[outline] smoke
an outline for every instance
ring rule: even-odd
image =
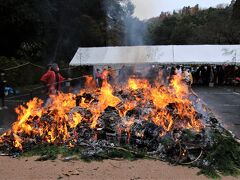
[[[113,32],[116,39],[118,35],[119,41],[115,44],[107,44],[110,45],[122,45],[129,46],[140,45],[144,45],[144,38],[146,30],[146,25],[144,21],[140,21],[138,18],[134,17],[133,16],[135,8],[134,4],[129,0],[118,0],[120,1],[114,0],[105,0],[104,2],[104,6],[106,13],[107,20],[106,21],[108,33],[109,33],[108,38],[112,38],[112,32]]]
[[[144,45],[144,38],[146,30],[146,26],[144,22],[139,20],[138,18],[133,18],[131,15],[124,20],[125,32],[125,41],[124,39],[125,45],[133,46],[136,45]]]
[[[144,43],[143,36],[144,38],[145,30],[145,26],[144,22],[139,20],[138,18],[134,17],[133,16],[135,9],[135,7],[131,1],[127,1],[123,6],[125,12],[124,25],[124,35],[125,41],[124,39],[125,45],[131,45],[129,46],[136,45],[143,45]]]

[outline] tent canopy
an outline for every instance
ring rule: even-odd
[[[97,65],[102,65],[125,64],[231,64],[240,63],[240,45],[171,45],[167,46],[132,46],[110,47],[103,47],[81,48],[78,49],[70,64],[72,66]]]

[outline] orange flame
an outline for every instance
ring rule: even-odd
[[[3,141],[3,137],[12,133],[14,138],[13,144],[16,148],[21,150],[23,147],[24,138],[27,136],[37,136],[41,137],[42,141],[49,143],[63,143],[68,142],[69,147],[72,147],[75,143],[70,140],[74,139],[71,133],[83,121],[89,123],[90,128],[96,128],[99,118],[108,106],[115,107],[119,112],[119,114],[125,127],[124,131],[130,134],[131,127],[135,120],[132,116],[126,122],[127,112],[136,108],[137,107],[150,110],[141,115],[142,120],[147,121],[151,121],[157,125],[163,127],[164,131],[160,134],[162,135],[176,127],[189,128],[199,131],[203,126],[201,122],[196,116],[196,112],[191,102],[188,98],[188,86],[182,82],[182,78],[176,75],[168,86],[161,86],[160,83],[153,86],[145,79],[130,78],[127,85],[122,88],[123,92],[129,96],[124,99],[120,95],[116,95],[112,86],[107,83],[107,78],[103,81],[101,89],[97,89],[93,81],[93,77],[86,77],[86,89],[82,89],[78,95],[82,95],[85,93],[90,93],[95,98],[88,100],[82,97],[79,107],[90,112],[92,116],[86,117],[80,112],[71,113],[71,110],[76,107],[76,94],[60,94],[51,96],[50,100],[43,108],[43,101],[37,98],[35,98],[27,103],[26,106],[20,106],[15,110],[18,115],[17,121],[12,126],[11,130],[0,137],[0,145]],[[103,74],[104,78],[108,75],[107,71]],[[174,107],[171,111],[172,105]]]

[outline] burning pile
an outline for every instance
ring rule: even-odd
[[[11,129],[0,136],[0,151],[10,153],[14,153],[25,152],[32,149],[38,145],[54,145],[54,147],[81,148],[81,154],[88,158],[103,156],[104,151],[108,153],[113,149],[128,151],[132,153],[140,152],[149,157],[153,157],[183,164],[193,164],[197,166],[211,167],[215,164],[219,165],[219,162],[212,163],[207,159],[209,151],[214,151],[217,145],[232,142],[232,141],[213,138],[212,134],[221,133],[229,135],[223,128],[219,128],[219,124],[217,120],[208,116],[198,113],[196,109],[198,105],[197,98],[191,101],[189,88],[182,80],[181,76],[175,76],[169,84],[164,86],[156,82],[152,85],[145,79],[130,78],[125,86],[116,85],[112,86],[104,81],[101,88],[96,88],[93,78],[87,76],[86,87],[77,94],[60,94],[56,96],[52,96],[47,104],[43,105],[43,101],[37,98],[33,99],[24,106],[20,106],[16,110],[18,117],[17,121],[13,124]],[[238,144],[233,144],[236,153],[240,153]],[[215,151],[212,155],[217,155]],[[217,158],[211,159],[215,161]],[[232,163],[232,156],[230,160]]]
[[[80,139],[94,140],[105,139],[109,136],[116,137],[119,143],[125,139],[125,143],[130,143],[141,146],[145,146],[144,142],[148,139],[151,141],[156,140],[154,147],[147,147],[152,150],[157,150],[158,146],[157,142],[164,137],[169,135],[170,133],[177,132],[183,129],[190,129],[197,133],[203,128],[203,123],[200,118],[201,117],[194,108],[192,103],[189,99],[188,86],[183,83],[180,76],[176,76],[168,86],[163,86],[157,83],[153,86],[145,79],[130,78],[127,85],[123,87],[113,86],[104,81],[101,89],[96,88],[92,78],[88,77],[86,83],[86,88],[78,94],[61,94],[51,97],[51,102],[44,106],[42,100],[35,98],[26,104],[26,107],[21,106],[16,109],[18,116],[18,120],[13,125],[10,131],[3,134],[0,139],[1,146],[6,145],[12,150],[19,150],[23,151],[31,145],[41,143],[47,143],[57,145],[65,145],[71,147],[79,145]]]
[[[71,147],[78,145],[79,136],[83,126],[94,132],[92,138],[98,139],[99,131],[116,133],[116,135],[119,139],[124,133],[128,137],[128,141],[134,136],[144,139],[144,133],[142,129],[137,131],[135,127],[142,126],[146,126],[150,125],[157,129],[156,136],[160,138],[173,131],[179,129],[191,129],[198,132],[204,127],[198,114],[195,110],[191,102],[188,98],[188,87],[182,82],[181,77],[176,76],[169,86],[162,86],[158,84],[151,86],[147,80],[130,78],[126,87],[113,87],[106,82],[103,82],[102,88],[98,89],[94,87],[93,78],[88,78],[86,84],[86,89],[82,90],[78,95],[70,94],[61,94],[51,97],[51,102],[45,107],[43,107],[43,101],[37,98],[27,103],[26,107],[21,106],[16,109],[18,116],[18,120],[13,124],[12,129],[1,136],[0,142],[9,142],[14,149],[24,150],[25,145],[32,141],[38,141],[34,143],[48,143],[58,145],[67,145]]]

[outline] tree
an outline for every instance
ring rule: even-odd
[[[148,37],[145,39],[151,39],[149,40],[148,40],[147,44],[160,45],[167,45],[171,44],[171,39],[173,32],[173,31],[177,25],[178,20],[176,16],[171,16],[164,19],[162,20],[164,21],[159,21],[155,22],[155,20],[152,24],[151,21],[148,26],[148,30],[147,35]]]
[[[132,31],[136,32],[135,25],[137,24],[137,20],[136,18],[132,18],[132,14],[134,13],[134,6],[130,0],[105,0],[104,2],[106,10],[107,33],[107,46],[111,46],[132,45],[131,40],[133,43],[132,35]]]
[[[239,21],[234,20],[234,22],[231,22],[232,10],[237,8],[237,2],[236,2],[233,9],[231,5],[226,7],[218,8],[212,8],[201,10],[200,11],[198,5],[192,7],[185,7],[177,13],[177,12],[168,16],[164,16],[164,13],[161,13],[160,18],[152,19],[148,21],[148,25],[147,40],[148,38],[147,44],[185,44],[236,44],[240,43],[240,25]],[[237,17],[236,13],[233,13],[234,17]],[[236,11],[239,13],[240,11]]]
[[[1,0],[0,3],[0,27],[1,25],[0,32],[1,39],[0,46],[0,55],[14,56],[21,55],[25,56],[27,53],[31,58],[33,54],[38,55],[39,50],[41,49],[42,43],[42,36],[44,32],[44,29],[51,19],[51,13],[53,9],[51,8],[48,0],[36,1],[38,0],[28,0],[20,2],[16,0],[5,1]],[[19,55],[18,53],[19,50],[23,50],[26,49],[26,54],[21,51]]]
[[[238,21],[240,21],[240,0],[236,0],[236,1],[233,7],[233,12],[232,19]]]

